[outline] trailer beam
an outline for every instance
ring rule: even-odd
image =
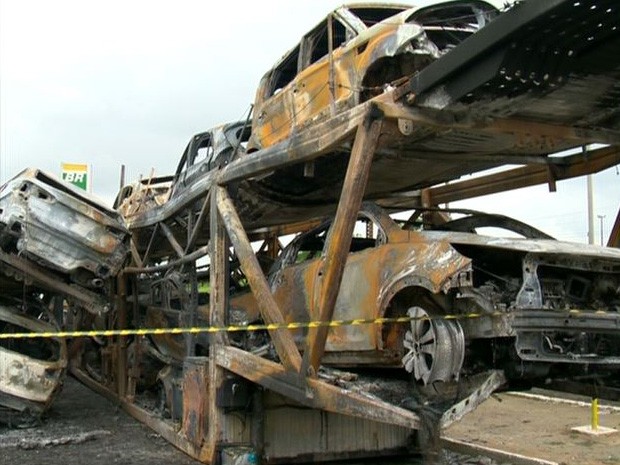
[[[608,247],[613,247],[620,248],[620,210],[619,208],[618,213],[607,244]]]
[[[216,187],[218,209],[244,273],[256,298],[262,316],[266,323],[284,324],[285,320],[283,315],[270,290],[269,286],[243,227],[233,203],[224,187]],[[287,369],[299,373],[301,368],[301,356],[290,332],[286,329],[277,329],[268,331],[281,361]]]
[[[431,206],[517,189],[525,187],[568,179],[598,172],[616,165],[620,163],[620,147],[611,146],[587,152],[586,157],[582,153],[567,157],[563,165],[535,166],[528,166],[504,171],[499,173],[426,189]]]
[[[362,418],[383,423],[402,426],[411,429],[418,429],[420,425],[420,419],[414,412],[393,405],[378,398],[369,395],[365,395],[333,385],[316,378],[307,378],[307,386],[301,386],[296,382],[297,376],[278,364],[237,348],[229,346],[217,348],[216,357],[217,363],[222,367],[268,389],[290,398],[303,405],[335,413]]]
[[[313,320],[322,322],[331,320],[341,283],[347,256],[351,245],[353,231],[368,179],[373,157],[381,131],[384,114],[372,105],[357,130],[336,214],[328,235],[319,270],[318,284],[319,296],[314,310]],[[329,327],[309,328],[304,355],[303,366],[304,373],[313,376],[317,373],[324,351]]]
[[[217,207],[218,197],[218,191],[210,193],[210,234],[209,253],[211,262],[210,269],[210,301],[208,318],[210,326],[223,326],[226,321],[226,313],[228,306],[228,298],[230,263],[228,255],[229,243],[223,223]],[[224,413],[217,403],[218,393],[223,383],[225,374],[222,368],[218,367],[215,358],[216,351],[228,343],[227,333],[219,332],[210,336],[210,342],[207,372],[208,372],[206,411],[208,416],[206,440],[201,455],[209,463],[217,463],[218,448],[223,436]]]

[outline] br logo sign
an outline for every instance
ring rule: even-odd
[[[86,164],[68,163],[62,163],[62,180],[86,191],[91,193],[91,180],[90,165]]]

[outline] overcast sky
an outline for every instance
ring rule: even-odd
[[[67,1],[0,0],[0,184],[30,165],[59,175],[61,162],[85,162],[93,165],[94,193],[109,203],[117,193],[121,163],[127,165],[127,180],[135,180],[140,175],[172,173],[187,142],[192,135],[226,121],[237,120],[245,116],[260,78],[299,38],[342,2],[326,0],[299,1],[271,0],[241,2],[199,1]],[[558,193],[549,194],[545,185],[458,204],[462,206],[505,213],[531,223],[559,238],[584,242],[587,236],[585,180],[558,182]],[[620,178],[615,168],[595,176],[595,215],[604,215],[604,232],[607,236],[618,211],[620,196]],[[596,236],[599,241],[599,221],[597,217]]]

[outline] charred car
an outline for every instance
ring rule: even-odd
[[[285,139],[294,132],[317,120],[331,116],[383,92],[385,88],[422,69],[484,26],[497,15],[498,10],[487,2],[478,0],[448,2],[422,8],[403,5],[377,4],[359,4],[343,6],[335,10],[313,29],[268,72],[262,78],[255,97],[254,118],[249,151],[265,148]]]
[[[173,176],[152,176],[140,180],[122,187],[113,204],[113,208],[119,212],[124,218],[128,218],[162,205],[168,200],[172,183]]]
[[[247,143],[250,137],[251,123],[247,121],[239,121],[218,126],[207,131],[193,136],[182,155],[175,173],[172,197],[185,196],[187,191],[193,189],[198,180],[204,178],[205,174],[215,169],[220,169],[239,156],[245,154]]]
[[[61,388],[68,362],[68,354],[65,340],[56,338],[14,339],[0,339],[0,414],[0,422],[16,427],[24,427],[37,423],[48,408]],[[52,316],[47,315],[44,309],[30,302],[17,305],[9,299],[5,299],[0,296],[0,333],[9,337],[12,333],[55,332],[59,329]],[[42,316],[34,317],[35,309],[42,312]]]
[[[121,269],[127,259],[129,235],[121,216],[92,198],[51,175],[35,169],[26,169],[0,188],[0,270],[7,274],[16,269],[27,274],[40,267],[41,271],[29,277],[45,287],[54,286],[54,282],[79,286],[88,292],[105,294],[107,284]],[[25,261],[33,265],[29,269],[24,266]]]
[[[620,250],[560,242],[528,225],[503,216],[469,212],[463,218],[422,226],[411,223],[397,224],[383,209],[366,202],[358,218],[370,234],[352,237],[351,246],[333,316],[333,320],[347,320],[409,317],[410,323],[386,322],[382,324],[348,325],[330,328],[323,364],[341,367],[400,367],[411,373],[420,386],[444,385],[488,369],[504,369],[508,379],[517,384],[561,373],[620,368]],[[318,290],[324,246],[330,234],[330,220],[322,225],[296,237],[282,252],[269,273],[269,280],[275,299],[289,322],[308,322],[316,319],[319,311],[313,306]],[[260,316],[251,294],[240,294],[231,299],[231,316],[238,325],[256,321]],[[476,229],[494,227],[509,231],[515,238],[501,238],[477,234]],[[297,345],[303,350],[307,329],[295,329]]]
[[[193,136],[183,152],[174,175],[146,180],[123,187],[117,197],[116,203],[133,235],[138,250],[150,249],[150,258],[157,259],[171,252],[170,243],[164,238],[158,237],[151,242],[151,228],[160,221],[167,221],[171,233],[177,238],[180,246],[186,246],[187,234],[180,232],[185,226],[169,219],[178,217],[178,212],[185,208],[193,209],[199,211],[206,192],[209,190],[219,170],[235,159],[245,155],[252,123],[248,120],[224,124]],[[208,239],[208,231],[202,231],[197,238],[197,244],[204,244]]]

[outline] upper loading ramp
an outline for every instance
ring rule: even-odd
[[[532,122],[568,125],[584,129],[617,130],[620,124],[618,103],[620,94],[618,79],[620,71],[617,51],[620,41],[618,4],[612,0],[597,0],[579,1],[552,0],[543,2],[524,2],[517,5],[459,45],[458,53],[451,53],[432,63],[410,80],[409,89],[416,97],[416,106],[458,113],[473,112],[469,117],[518,118]]]

